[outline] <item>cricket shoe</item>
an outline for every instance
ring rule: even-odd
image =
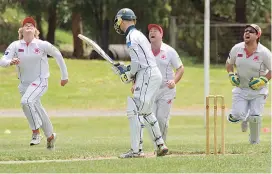
[[[234,123],[236,123],[240,121],[241,120],[238,120],[235,118],[230,114],[228,116],[228,121]]]
[[[47,149],[52,150],[54,150],[55,146],[55,142],[57,137],[56,138],[56,133],[54,133],[52,134],[53,138],[48,141],[47,139]]]
[[[168,153],[168,149],[166,145],[162,144],[163,145],[159,145],[158,148],[156,155],[157,153],[157,156],[164,156]]]
[[[242,121],[241,126],[242,133],[243,132],[247,132],[248,128],[248,121]]]
[[[134,153],[132,149],[129,150],[129,151],[120,155],[119,158],[141,158],[145,157],[145,155],[143,151],[141,149],[138,153]]]
[[[39,134],[32,134],[32,138],[30,142],[30,146],[41,144],[40,143],[43,137]]]

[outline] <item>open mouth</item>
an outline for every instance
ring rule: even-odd
[[[151,36],[151,38],[155,38],[155,36]]]
[[[251,36],[247,35],[246,34],[245,39],[250,39],[250,37]]]

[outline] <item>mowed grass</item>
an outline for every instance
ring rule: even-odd
[[[72,173],[79,172],[151,172],[159,173],[180,172],[184,173],[195,172],[207,172],[218,173],[222,172],[235,173],[241,172],[246,173],[269,173],[271,170],[271,132],[266,133],[262,132],[261,137],[261,143],[258,145],[248,145],[248,133],[241,133],[239,124],[234,124],[226,123],[225,137],[226,147],[226,155],[222,156],[215,156],[213,155],[205,156],[205,130],[203,127],[203,118],[196,116],[187,117],[183,116],[180,117],[176,116],[171,119],[168,139],[167,143],[169,148],[174,154],[170,156],[156,158],[155,157],[140,159],[116,159],[118,155],[128,150],[130,143],[128,121],[126,117],[70,117],[62,118],[52,117],[52,121],[58,136],[57,143],[55,151],[49,151],[45,149],[45,138],[39,146],[30,147],[29,144],[31,134],[26,119],[22,118],[0,118],[0,172],[18,172],[22,173],[37,172],[41,173],[52,172]],[[15,164],[3,164],[4,161],[50,160],[60,160],[85,159],[101,159],[99,160],[72,161],[62,162],[54,162]],[[149,138],[146,128],[144,134],[144,148],[145,152],[151,154],[153,150],[153,146]],[[263,128],[271,127],[271,117],[264,117],[262,127]],[[5,129],[11,130],[11,134],[3,134]],[[113,159],[103,160],[102,157],[112,157]],[[213,131],[211,131],[211,143],[213,139]],[[213,150],[213,145],[210,149]]]
[[[131,84],[123,84],[119,79],[119,77],[112,72],[110,66],[106,61],[65,59],[69,73],[69,84],[64,87],[60,87],[60,71],[54,59],[49,59],[51,75],[49,82],[49,90],[42,98],[43,105],[47,108],[53,109],[70,108],[95,109],[124,109],[126,105],[126,97],[131,95],[130,90]],[[177,86],[177,94],[176,99],[174,102],[174,108],[184,108],[188,109],[203,108],[204,98],[204,70],[202,65],[188,66],[185,65],[185,75]],[[14,67],[7,68],[0,68],[0,91],[1,95],[0,102],[0,109],[19,108],[20,106],[20,97],[17,87],[19,82],[17,78],[17,74]],[[230,108],[231,104],[231,94],[232,86],[231,86],[226,72],[224,66],[211,66],[210,73],[210,93],[213,94],[224,95],[225,97],[227,107]],[[271,106],[271,99],[269,96],[265,107]]]

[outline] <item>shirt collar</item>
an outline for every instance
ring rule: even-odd
[[[125,33],[125,36],[127,36],[130,31],[131,30],[136,29],[135,26],[136,25],[132,25],[128,27]]]
[[[37,43],[37,39],[35,38],[29,43]],[[19,41],[22,43],[25,43],[26,45],[26,41],[23,39]]]

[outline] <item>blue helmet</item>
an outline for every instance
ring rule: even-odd
[[[134,21],[135,21],[135,25],[136,23],[136,18],[137,18],[135,14],[131,9],[127,8],[122,8],[124,9],[119,10],[116,15],[115,17],[114,24],[114,28],[118,34],[119,34],[123,35],[124,33],[120,28],[120,26],[123,20]]]

